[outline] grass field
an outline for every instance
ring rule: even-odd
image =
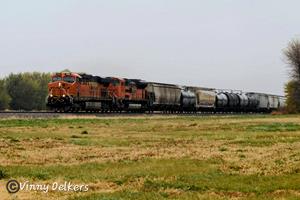
[[[246,116],[237,116],[177,117],[156,117],[108,118],[77,118],[55,119],[0,119],[0,199],[56,199],[87,200],[104,199],[108,200],[121,199],[269,199],[300,199],[300,115],[258,115]],[[89,192],[63,192],[51,191],[47,193],[28,191],[21,191],[14,195],[9,195],[5,188],[5,184],[10,179],[15,179],[19,181],[29,181],[33,183],[48,183],[69,181],[80,184],[89,184]]]

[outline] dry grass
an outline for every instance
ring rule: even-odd
[[[108,163],[137,162],[149,159],[154,160],[181,160],[188,159],[211,163],[215,166],[217,171],[225,176],[281,176],[298,174],[300,170],[300,118],[296,115],[286,116],[278,115],[259,116],[199,117],[168,117],[158,116],[154,117],[110,118],[101,119],[95,118],[80,118],[72,116],[65,119],[56,119],[40,120],[26,119],[20,120],[16,119],[0,120],[0,161],[2,168],[16,178],[30,178],[25,174],[21,177],[13,170],[9,170],[13,166],[23,166],[27,168],[65,166],[75,166],[92,163],[111,165]],[[201,189],[200,193],[191,193],[184,188],[171,185],[167,187],[162,186],[150,192],[142,193],[143,199],[148,199],[147,194],[154,198],[179,198],[183,199],[194,198],[203,199],[208,197],[212,199],[254,199],[262,195],[266,195],[270,197],[299,197],[299,191],[294,188],[272,191],[261,194],[254,192],[245,192],[233,187],[233,191],[225,191],[214,188]],[[177,181],[176,173],[170,177],[150,177],[146,173],[140,177],[133,176],[129,173],[127,179],[118,185],[111,178],[104,179],[95,177],[90,183],[91,189],[88,193],[105,197],[105,193],[120,198],[128,199],[133,191],[140,192],[145,191],[145,183],[149,178],[157,184],[158,178],[176,185]],[[49,193],[46,199],[65,199],[83,194],[72,194]],[[19,199],[44,198],[42,193],[21,192]],[[53,181],[63,179],[64,175],[46,177],[47,181]],[[4,189],[0,187],[0,194],[4,199],[9,196]],[[3,185],[8,178],[7,176],[0,184]],[[85,198],[94,199],[94,196]],[[75,177],[74,180],[81,181]]]

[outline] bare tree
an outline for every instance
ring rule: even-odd
[[[295,80],[300,82],[300,41],[296,39],[295,39],[290,42],[289,43],[287,48],[283,50],[283,52],[286,58],[286,60],[289,65],[291,69],[291,73],[290,74],[291,78],[295,79]]]
[[[289,81],[286,85],[285,90],[287,99],[286,100],[287,106],[286,108],[289,113],[295,113],[300,112],[300,41],[296,39],[295,39],[288,43],[287,48],[283,50],[283,52],[285,56],[286,61],[290,68],[290,76],[292,80]]]

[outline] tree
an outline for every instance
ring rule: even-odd
[[[288,82],[285,87],[286,99],[286,111],[289,113],[295,113],[300,112],[300,100],[299,96],[300,96],[299,90],[300,92],[299,84],[297,81],[293,81]]]
[[[11,99],[7,92],[5,82],[4,80],[0,80],[0,110],[4,110],[9,108],[9,104]]]
[[[45,104],[45,100],[48,92],[47,85],[50,80],[50,74],[44,73],[32,72],[34,73],[28,73],[10,74],[6,80],[7,84],[7,90],[12,99],[10,103],[11,109],[18,110],[40,110],[46,108]]]
[[[291,78],[297,80],[295,81],[299,81],[300,79],[300,41],[295,39],[290,42],[289,43],[287,48],[285,49],[284,50],[284,54],[286,58],[286,60],[289,65],[291,70],[290,73]]]
[[[71,73],[72,71],[68,69],[65,69],[60,72],[62,73],[63,72],[67,73]]]
[[[287,109],[288,111],[293,113],[298,112],[300,111],[300,41],[296,39],[295,39],[288,43],[287,48],[283,50],[284,56],[285,54],[286,61],[290,68],[290,74],[291,80],[286,86],[285,90],[287,98]]]

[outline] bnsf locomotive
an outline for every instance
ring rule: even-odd
[[[268,112],[279,109],[285,106],[284,98],[280,96],[257,93],[245,93],[238,91],[228,91],[209,88],[194,87],[160,83],[148,82],[136,79],[127,79],[112,77],[101,78],[102,77],[85,74],[69,73],[64,72],[52,74],[52,81],[48,84],[49,94],[47,98],[47,106],[55,111],[66,112],[77,112],[81,111],[102,112],[117,112],[126,111],[151,112],[155,111],[174,112]]]

